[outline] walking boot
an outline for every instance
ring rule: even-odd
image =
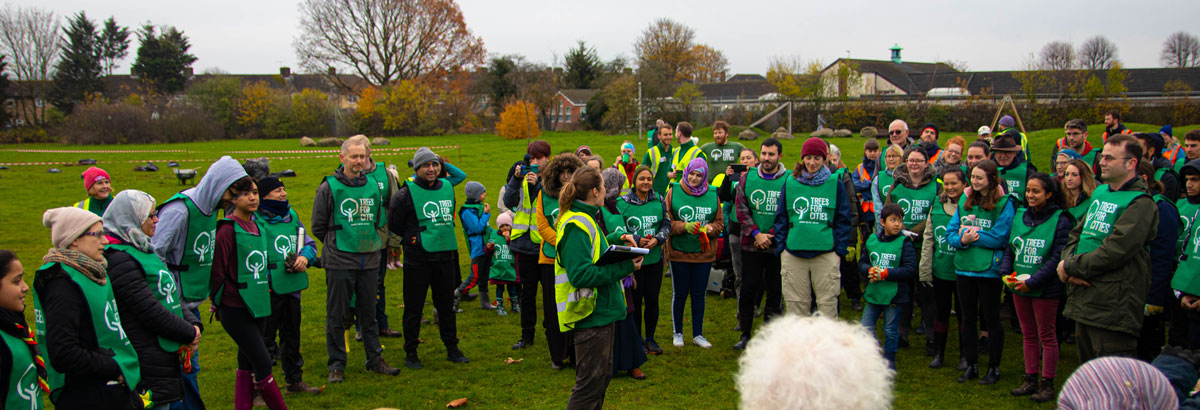
[[[496,309],[488,302],[490,301],[489,292],[485,291],[481,291],[479,294],[479,298],[480,308],[484,310],[489,310]]]
[[[270,410],[286,410],[287,406],[284,402],[281,392],[272,374],[268,376],[265,380],[253,382],[253,388],[264,400]]]
[[[235,375],[234,406],[235,410],[252,410],[253,392],[254,388],[253,384],[251,371],[237,369]]]
[[[1037,388],[1037,392],[1031,395],[1031,400],[1038,402],[1054,401],[1056,394],[1054,388],[1054,378],[1042,378]]]
[[[981,378],[979,383],[983,385],[989,385],[997,383],[1000,377],[998,367],[989,367],[985,375]]]
[[[1021,385],[1011,391],[1011,395],[1016,396],[1024,396],[1034,394],[1038,389],[1038,380],[1036,374],[1025,374]]]
[[[957,379],[958,382],[961,383],[978,378],[978,364],[968,364],[964,374]]]

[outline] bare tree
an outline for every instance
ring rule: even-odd
[[[486,54],[481,38],[473,35],[468,29],[458,6],[451,0],[304,0],[301,4],[300,35],[293,44],[301,65],[310,72],[326,73],[328,68],[335,68],[342,72],[353,72],[373,85],[382,86],[397,80],[415,78],[429,74],[450,72],[483,62]],[[350,89],[335,76],[333,81],[343,87]]]
[[[1195,36],[1185,32],[1181,31],[1172,34],[1165,40],[1160,60],[1165,67],[1177,67],[1181,68],[1194,67],[1200,67],[1200,40]]]
[[[1067,70],[1075,67],[1076,57],[1074,47],[1069,43],[1061,41],[1053,41],[1045,45],[1039,54],[1039,61],[1041,68],[1054,71]]]
[[[8,4],[0,12],[0,53],[9,56],[9,71],[15,76],[14,89],[21,97],[33,99],[27,104],[18,99],[17,109],[21,117],[37,125],[44,124],[45,98],[52,75],[52,70],[56,62],[61,39],[59,33],[60,25],[58,19],[52,12],[31,7],[19,7]]]
[[[1118,62],[1118,54],[1116,45],[1104,36],[1098,35],[1087,39],[1080,47],[1079,57],[1081,68],[1092,70],[1105,70],[1111,67],[1113,63]]]

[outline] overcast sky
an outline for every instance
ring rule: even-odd
[[[658,17],[668,17],[694,28],[697,40],[724,52],[730,63],[730,73],[764,73],[772,57],[778,56],[830,62],[840,57],[885,60],[893,43],[903,46],[903,60],[926,62],[948,60],[964,61],[972,71],[1019,69],[1032,51],[1036,52],[1048,41],[1062,40],[1077,44],[1098,33],[1115,42],[1125,67],[1158,67],[1163,40],[1171,33],[1183,29],[1200,36],[1195,17],[1200,16],[1200,0],[1167,0],[1119,1],[1011,0],[1000,2],[932,0],[888,1],[826,1],[815,4],[797,1],[627,0],[591,1],[565,0],[458,0],[470,30],[481,37],[489,54],[521,54],[532,60],[551,65],[580,39],[595,47],[604,61],[620,55],[632,60],[634,41]],[[95,21],[114,16],[119,24],[136,27],[146,22],[177,27],[190,37],[197,73],[216,68],[234,74],[273,73],[281,66],[298,67],[292,43],[298,32],[298,0],[185,1],[113,0],[19,0],[13,4],[48,8],[64,18],[83,9]],[[138,43],[134,37],[129,56],[119,70],[127,73]]]

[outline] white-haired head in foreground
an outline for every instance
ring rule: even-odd
[[[860,325],[819,317],[801,317],[794,315],[787,315],[771,320],[751,341],[739,361],[740,370],[736,376],[736,382],[741,398],[741,409],[885,409],[891,406],[894,371],[890,370],[874,337]]]

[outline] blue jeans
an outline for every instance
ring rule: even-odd
[[[712,263],[671,262],[672,270],[672,316],[674,333],[682,334],[683,312],[689,294],[692,300],[692,336],[703,336],[703,322],[706,292]]]
[[[877,321],[882,316],[884,320],[884,327],[885,341],[883,344],[884,355],[888,358],[891,368],[895,368],[894,359],[898,348],[899,326],[899,316],[901,308],[896,305],[880,305],[867,303],[864,308],[861,323],[870,333],[874,334]]]
[[[191,360],[191,366],[193,371],[189,373],[181,371],[183,375],[183,400],[170,403],[170,409],[175,410],[204,410],[206,409],[199,392],[197,376],[200,370],[199,361],[199,350],[197,349],[193,354]],[[192,307],[192,312],[196,317],[200,318],[200,313],[198,307]]]

